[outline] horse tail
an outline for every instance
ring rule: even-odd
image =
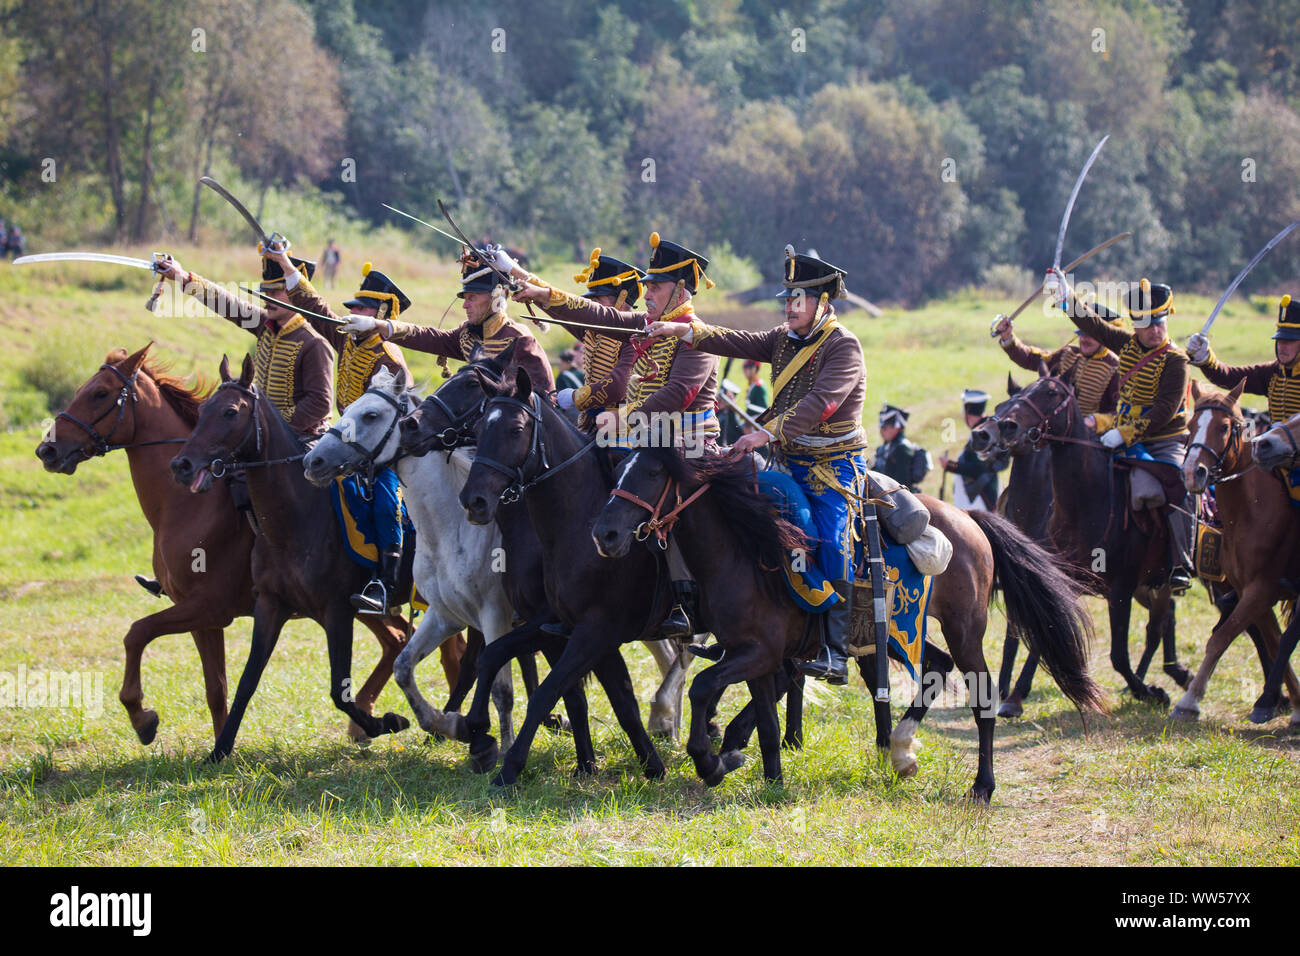
[[[1057,556],[1034,542],[1007,519],[988,512],[968,512],[990,543],[994,561],[994,586],[1002,589],[1008,621],[1040,656],[1043,664],[1066,696],[1078,709],[1106,713],[1102,692],[1088,671],[1088,650],[1094,632],[1091,617],[1079,601],[1085,590],[1062,569]]]

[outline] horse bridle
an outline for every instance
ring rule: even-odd
[[[529,451],[520,465],[512,467],[482,455],[476,455],[474,461],[505,475],[511,480],[498,497],[502,504],[511,504],[519,501],[524,493],[571,465],[596,445],[598,439],[592,439],[559,464],[551,467],[543,433],[541,413],[541,397],[533,391],[528,404],[511,396],[497,396],[486,399],[483,405],[484,412],[495,404],[515,406],[524,410],[533,423]],[[530,463],[536,460],[540,463],[535,476],[529,479]]]
[[[710,487],[709,483],[704,483],[685,499],[681,498],[680,483],[670,477],[654,506],[633,493],[616,486],[611,492],[609,500],[611,502],[616,498],[622,498],[642,508],[650,513],[650,517],[641,523],[634,529],[633,534],[637,541],[644,541],[653,533],[661,550],[666,550],[668,546],[668,535],[686,507],[695,501]],[[669,495],[674,489],[676,502],[671,511],[660,514]]]
[[[373,387],[366,390],[363,395],[376,395],[382,398],[394,409],[395,413],[383,434],[373,448],[368,449],[358,441],[346,439],[337,426],[330,427],[325,434],[335,436],[340,442],[360,455],[365,469],[367,482],[372,483],[377,469],[377,457],[389,440],[399,421],[408,414],[410,405],[408,394],[404,391],[398,400],[383,389]],[[406,454],[399,448],[398,453],[383,467],[391,467]]]
[[[249,427],[244,436],[233,448],[234,455],[247,445],[250,435],[255,435],[254,453],[258,456],[262,455],[263,435],[259,412],[260,392],[255,385],[245,385],[237,380],[229,380],[218,385],[216,391],[228,388],[233,388],[250,397],[252,404]],[[224,477],[229,465],[237,465],[240,469],[275,466],[302,460],[308,452],[304,452],[281,459],[243,461],[235,460],[229,463],[217,457],[208,465],[208,470],[214,479]]]
[[[134,424],[137,400],[136,381],[142,368],[138,366],[129,379],[115,365],[105,363],[100,366],[100,371],[109,370],[121,380],[122,386],[114,405],[88,424],[65,411],[58,412],[54,420],[65,419],[83,430],[91,439],[92,454],[83,453],[88,458],[106,455],[108,452],[138,447],[185,442],[184,438],[163,439],[137,443],[110,444],[109,439],[123,423],[129,399]],[[106,435],[101,435],[95,427],[117,409],[117,417]]]
[[[1230,407],[1216,403],[1197,406],[1193,412],[1193,420],[1202,411],[1221,411],[1227,414],[1231,423],[1229,437],[1222,453],[1217,452],[1202,442],[1192,441],[1187,447],[1184,460],[1195,449],[1199,448],[1214,458],[1214,466],[1210,470],[1208,484],[1219,483],[1222,479],[1224,460],[1231,451],[1234,465],[1240,456],[1243,421]],[[1293,438],[1291,440],[1293,448],[1296,446]]]
[[[1038,420],[1026,429],[1025,438],[1036,452],[1044,441],[1079,442],[1066,436],[1051,434],[1048,429],[1050,421],[1064,408],[1067,410],[1066,429],[1068,429],[1073,416],[1075,393],[1073,387],[1059,376],[1049,376],[1042,380],[1058,383],[1064,390],[1065,394],[1053,409],[1046,412],[1024,392],[1028,389],[1023,389],[1014,396],[1010,396],[1004,414],[1019,405],[1027,405],[1038,416]],[[995,414],[988,417],[996,424],[1002,420]],[[1093,445],[1099,443],[1087,441],[1078,443]]]
[[[487,395],[462,413],[457,413],[435,392],[427,397],[424,401],[437,407],[447,417],[449,424],[433,436],[436,444],[431,446],[430,450],[444,451],[449,453],[458,448],[473,445],[475,441],[475,431],[472,425],[482,414],[486,407]],[[460,375],[472,370],[476,370],[498,383],[501,378],[491,370],[479,365],[469,364],[456,373]]]

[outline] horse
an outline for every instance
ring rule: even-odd
[[[501,382],[512,362],[515,345],[513,341],[495,358],[477,345],[466,364],[399,424],[402,454],[420,456],[435,450],[450,453],[454,448],[473,445],[486,398],[476,376],[480,374],[495,382]],[[542,573],[542,554],[526,509],[520,502],[503,503],[496,509],[496,523],[501,531],[506,552],[513,555],[506,568],[504,585],[516,612],[525,619],[558,620],[550,610]],[[692,657],[671,641],[651,640],[645,642],[660,669],[661,681],[651,700],[647,728],[654,737],[675,739],[681,724],[686,672]]]
[[[620,646],[628,641],[643,640],[662,620],[670,604],[667,571],[655,555],[642,551],[611,567],[590,546],[589,529],[593,514],[613,483],[607,455],[552,404],[534,392],[526,372],[517,368],[513,387],[474,370],[485,398],[476,438],[477,454],[460,498],[471,523],[484,524],[496,519],[500,502],[522,503],[540,548],[547,605],[572,629],[562,653],[529,702],[524,720],[492,783],[496,786],[514,785],[523,768],[538,725],[561,694],[572,688],[588,671],[595,673],[610,694],[615,713],[649,779],[663,778],[666,769],[643,726]],[[462,730],[484,767],[496,764],[497,745],[487,733],[480,687]],[[514,653],[513,647],[528,640],[525,634],[509,636],[484,650],[480,663]],[[506,542],[507,563],[514,563],[510,541]]]
[[[780,568],[786,557],[809,547],[801,533],[775,514],[773,502],[758,490],[749,461],[720,458],[690,460],[672,447],[637,449],[617,469],[617,484],[594,525],[592,536],[600,553],[615,560],[645,548],[633,548],[634,539],[670,527],[701,589],[703,614],[723,651],[721,660],[701,672],[691,683],[692,725],[687,749],[705,785],[715,786],[739,763],[733,750],[714,755],[702,719],[729,685],[746,680],[755,705],[765,779],[780,782],[781,768],[775,680],[785,660],[797,656],[813,621],[788,595]],[[935,577],[928,614],[939,622],[953,662],[965,673],[979,737],[977,774],[969,796],[986,803],[994,791],[992,683],[981,647],[996,580],[1004,591],[1009,617],[1042,656],[1043,662],[1078,709],[1104,712],[1100,691],[1086,670],[1091,621],[1077,602],[1079,590],[1046,553],[1001,516],[966,512],[922,494],[933,526],[951,540],[955,552],[947,569]],[[900,776],[916,772],[912,740],[933,699],[928,672],[891,742]],[[660,513],[668,501],[678,502],[669,514]]]
[[[450,733],[444,714],[425,701],[415,680],[415,665],[464,628],[478,630],[488,644],[512,629],[515,612],[504,589],[500,565],[501,533],[467,523],[456,497],[468,473],[470,458],[462,450],[450,455],[402,456],[397,424],[418,402],[418,393],[405,379],[382,368],[374,377],[368,390],[347,407],[339,422],[310,450],[303,462],[307,479],[324,488],[340,475],[365,474],[390,466],[396,469],[417,538],[412,578],[428,607],[394,664],[394,675],[422,728],[431,735]],[[507,666],[497,673],[491,693],[498,711],[502,739],[513,741],[511,672]]]
[[[999,500],[999,512],[1034,541],[1046,541],[1051,512],[1051,496],[1050,457],[1044,448],[1022,448],[1012,455],[1013,461],[1007,486]],[[1018,679],[1012,688],[1011,679],[1021,638],[1008,621],[1004,639],[1003,654],[998,680],[999,695],[1002,700],[997,716],[1001,718],[1016,718],[1023,715],[1023,702],[1029,696],[1039,661],[1038,655],[1031,650]],[[996,420],[989,416],[972,429],[972,448],[979,455],[988,457],[998,446]],[[1008,373],[1007,384],[1008,397],[1015,396],[1021,388]]]
[[[253,547],[251,565],[255,598],[253,635],[249,655],[229,714],[207,760],[214,763],[230,755],[244,714],[286,621],[295,614],[312,618],[325,629],[330,661],[330,694],[333,701],[370,738],[407,729],[409,720],[391,712],[378,719],[361,707],[361,700],[373,701],[386,682],[407,635],[405,630],[376,617],[371,629],[387,631],[381,659],[359,693],[353,690],[351,675],[353,609],[348,596],[361,590],[370,574],[347,555],[328,492],[309,483],[298,464],[305,455],[301,443],[275,407],[253,386],[253,358],[246,354],[239,378],[232,377],[227,357],[220,364],[220,383],[201,407],[195,429],[170,464],[175,481],[195,492],[206,493],[230,465],[243,466],[259,531]]]
[[[1226,393],[1191,383],[1191,394],[1195,407],[1192,419],[1193,437],[1187,448],[1183,466],[1183,480],[1190,493],[1201,494],[1212,484],[1224,534],[1220,560],[1229,585],[1237,592],[1237,603],[1217,624],[1207,644],[1205,658],[1182,699],[1174,707],[1171,717],[1187,720],[1198,718],[1200,703],[1219,658],[1247,625],[1258,626],[1262,639],[1256,641],[1266,679],[1282,639],[1272,608],[1277,602],[1294,596],[1279,581],[1284,573],[1294,576],[1300,556],[1297,516],[1281,483],[1270,473],[1255,468],[1239,404],[1245,380]],[[1300,701],[1300,687],[1289,667],[1285,676],[1292,700]]]
[[[1168,707],[1171,699],[1162,687],[1142,682],[1157,645],[1164,644],[1164,671],[1185,689],[1192,676],[1177,659],[1174,638],[1175,608],[1168,582],[1167,535],[1159,518],[1153,531],[1146,530],[1129,512],[1125,485],[1116,479],[1111,452],[1094,439],[1076,404],[1073,388],[1061,378],[1042,371],[1040,378],[995,408],[999,446],[1013,453],[1045,443],[1050,443],[1052,512],[1046,540],[1092,591],[1107,598],[1111,631],[1111,663],[1135,698]],[[1136,674],[1132,668],[1127,644],[1132,602],[1135,596],[1149,608],[1146,648]],[[1105,503],[1099,515],[1098,499]]]
[[[1297,438],[1300,434],[1300,414],[1284,422],[1275,424],[1251,441],[1251,454],[1258,468],[1269,472],[1294,469],[1300,464],[1300,450],[1297,445]],[[1300,615],[1293,612],[1282,636],[1278,651],[1269,670],[1265,685],[1248,718],[1252,723],[1261,724],[1269,722],[1276,714],[1281,701],[1281,686],[1285,676],[1290,672],[1289,662],[1300,637]],[[1282,579],[1282,584],[1291,597],[1297,589],[1295,579]],[[1300,725],[1300,709],[1292,709],[1291,726]]]

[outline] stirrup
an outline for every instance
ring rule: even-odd
[[[680,603],[674,606],[660,624],[657,639],[672,639],[688,641],[695,636],[692,622]]]
[[[350,600],[355,609],[362,614],[386,616],[388,612],[388,598],[387,591],[383,583],[378,579],[372,579],[362,590],[359,594],[352,595]],[[375,594],[376,589],[379,594],[376,598]]]
[[[1186,569],[1180,567],[1172,570],[1170,574],[1169,583],[1171,595],[1181,595],[1190,589],[1192,583],[1191,576]]]

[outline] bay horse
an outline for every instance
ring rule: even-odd
[[[1012,464],[1007,486],[999,500],[999,511],[1033,541],[1046,543],[1051,512],[1051,485],[1050,456],[1046,449],[1031,447],[1020,448],[1012,456]],[[1020,643],[1020,636],[1008,620],[1004,639],[1003,652],[998,681],[999,696],[1002,700],[997,716],[1001,718],[1016,718],[1023,715],[1023,702],[1029,696],[1039,661],[1037,653],[1031,649],[1019,677],[1012,687],[1011,680]],[[996,418],[989,416],[972,429],[972,448],[980,457],[990,456],[999,446]],[[1008,397],[1014,397],[1021,388],[1008,373],[1007,384]]]
[[[1297,446],[1297,438],[1300,434],[1300,414],[1283,422],[1274,424],[1263,434],[1254,438],[1251,443],[1251,453],[1258,468],[1270,472],[1280,469],[1287,471],[1300,466],[1300,450]],[[1273,719],[1281,702],[1281,685],[1290,671],[1289,661],[1300,638],[1300,615],[1293,611],[1281,639],[1280,646],[1269,670],[1265,685],[1248,718],[1252,723],[1263,724]],[[1291,727],[1300,726],[1300,704],[1293,695]],[[1294,592],[1296,582],[1294,578],[1282,582],[1288,592]]]
[[[1189,491],[1199,494],[1212,484],[1223,529],[1221,563],[1228,583],[1237,593],[1237,603],[1217,624],[1206,645],[1205,657],[1183,698],[1175,706],[1171,715],[1178,719],[1196,719],[1200,713],[1199,703],[1220,657],[1247,626],[1258,627],[1257,646],[1266,679],[1282,640],[1272,606],[1295,595],[1280,582],[1283,575],[1294,579],[1300,559],[1300,518],[1280,480],[1268,472],[1255,467],[1239,403],[1245,380],[1226,393],[1191,382],[1191,394],[1195,407],[1191,421],[1192,435],[1183,464],[1183,480]],[[1300,701],[1300,684],[1288,666],[1284,675],[1293,701]]]
[[[1145,672],[1157,646],[1164,646],[1164,671],[1185,689],[1192,676],[1177,659],[1174,637],[1175,603],[1168,585],[1169,567],[1167,537],[1162,518],[1155,518],[1154,532],[1148,532],[1129,512],[1127,489],[1109,450],[1094,439],[1076,404],[1073,388],[1060,377],[1044,374],[995,409],[999,446],[1013,453],[1047,442],[1050,446],[1052,511],[1046,539],[1089,589],[1107,598],[1111,631],[1110,661],[1136,699],[1169,707],[1170,697],[1159,685],[1143,683]],[[1149,608],[1146,648],[1136,674],[1131,665],[1128,644],[1131,603],[1135,596]]]
[[[450,453],[456,448],[472,446],[487,398],[477,376],[483,376],[496,384],[508,379],[515,346],[513,341],[495,357],[476,345],[468,363],[399,423],[402,454],[420,456],[434,452]],[[518,616],[539,624],[559,620],[549,606],[544,579],[541,547],[523,502],[503,502],[496,509],[495,521],[502,535],[504,549],[511,557],[505,569],[504,585]],[[644,643],[654,657],[662,679],[651,699],[647,727],[652,736],[675,739],[681,724],[686,671],[693,656],[678,649],[674,641],[649,640]],[[522,662],[529,659],[532,651],[525,651],[517,658]],[[529,646],[525,639],[516,635],[521,647]],[[470,683],[463,678],[458,691]]]
[[[450,733],[444,714],[428,704],[415,679],[415,665],[463,629],[478,630],[487,645],[512,629],[515,612],[503,585],[500,532],[468,524],[456,498],[469,470],[469,456],[462,450],[449,455],[404,456],[401,452],[397,423],[418,404],[419,394],[402,376],[381,368],[365,392],[348,406],[338,423],[309,451],[302,465],[309,482],[327,488],[338,475],[369,474],[386,467],[395,467],[417,536],[412,578],[428,607],[394,664],[394,675],[422,728],[431,735]],[[513,742],[511,672],[507,666],[497,673],[492,691],[503,739]]]
[[[376,719],[360,705],[360,699],[374,700],[392,672],[393,664],[405,641],[407,631],[378,618],[372,627],[389,631],[382,657],[360,692],[354,691],[351,676],[354,610],[348,596],[361,590],[370,574],[347,555],[328,492],[309,483],[302,472],[303,446],[280,414],[253,384],[252,356],[245,356],[239,378],[232,377],[227,357],[220,364],[220,383],[201,407],[195,429],[170,463],[175,481],[194,492],[207,493],[229,465],[243,466],[259,530],[252,550],[251,567],[255,598],[253,612],[254,624],[250,652],[229,713],[208,760],[213,763],[230,755],[243,717],[286,621],[295,614],[313,619],[325,629],[330,663],[330,695],[336,707],[346,713],[368,738],[405,729],[410,721],[392,712]]]
[[[700,585],[702,613],[723,651],[721,660],[701,672],[690,684],[692,723],[687,749],[703,782],[712,787],[740,763],[733,750],[714,755],[703,720],[728,685],[747,681],[757,712],[757,727],[766,780],[781,780],[780,737],[776,710],[777,684],[785,661],[797,656],[812,621],[788,596],[781,567],[787,556],[808,549],[804,536],[776,514],[774,503],[758,490],[750,461],[724,458],[687,459],[677,448],[647,448],[634,451],[617,469],[617,482],[591,533],[599,553],[616,560],[648,549],[633,542],[671,528],[685,561]],[[1100,690],[1088,674],[1087,655],[1092,622],[1077,601],[1080,591],[1049,555],[999,515],[968,512],[921,494],[933,526],[950,539],[954,553],[946,571],[934,577],[928,615],[938,620],[953,661],[964,675],[979,736],[977,773],[969,796],[986,803],[994,791],[993,746],[995,689],[984,658],[982,643],[996,583],[1003,589],[1009,617],[1035,648],[1072,703],[1081,710],[1104,712]],[[894,732],[896,753],[908,774],[915,771],[914,735],[934,699],[932,681],[923,678],[916,697]],[[669,500],[678,502],[671,512],[663,513]]]

